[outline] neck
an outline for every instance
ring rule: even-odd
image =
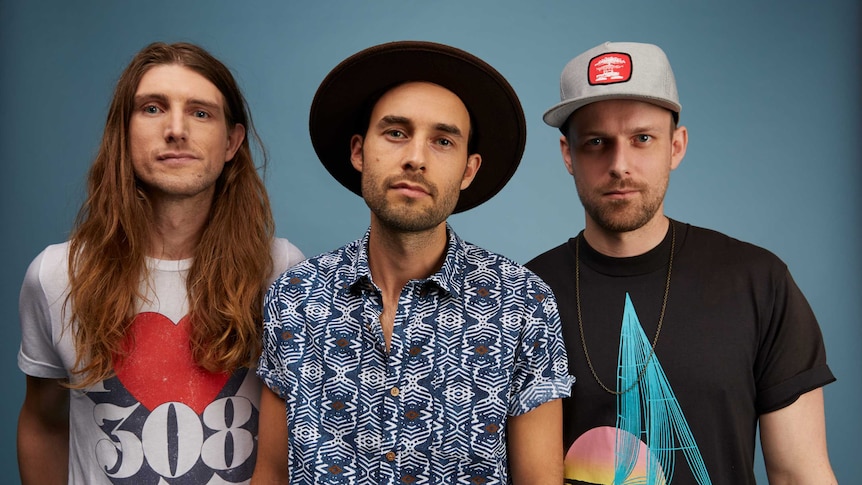
[[[426,278],[438,270],[442,265],[448,242],[445,222],[429,230],[420,232],[409,232],[395,231],[383,225],[372,216],[368,250],[369,266],[374,282],[386,294],[398,295],[407,282],[414,279]]]
[[[590,358],[584,333],[584,327],[582,317],[580,291],[580,244],[576,244],[575,269],[575,289],[576,311],[578,325],[581,342],[587,363],[593,377],[601,388],[608,393],[619,396],[629,392],[639,384],[646,374],[649,367],[649,363],[655,354],[655,350],[661,331],[666,310],[671,281],[676,238],[674,228],[663,214],[661,218],[665,223],[665,231],[670,225],[671,242],[663,297],[655,335],[650,346],[650,352],[640,370],[635,381],[630,383],[624,390],[613,389],[606,385],[598,376]],[[648,250],[658,245],[661,241],[652,246]],[[586,238],[586,228],[584,233]]]
[[[658,246],[666,236],[670,223],[668,218],[659,211],[648,223],[641,227],[632,231],[621,232],[611,231],[601,227],[587,215],[584,237],[591,247],[602,254],[613,257],[629,257],[641,255]]]
[[[186,259],[194,256],[197,247],[208,219],[211,203],[202,204],[198,201],[176,201],[154,200],[153,204],[154,216],[154,224],[152,228],[148,256],[159,259],[174,260]]]

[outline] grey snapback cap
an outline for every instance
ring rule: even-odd
[[[606,42],[581,54],[570,61],[563,69],[560,81],[560,102],[552,107],[544,113],[543,119],[546,124],[560,128],[574,111],[586,105],[597,101],[613,99],[633,99],[645,101],[665,108],[677,114],[681,111],[675,80],[669,61],[662,49],[655,45],[642,43],[624,42]]]

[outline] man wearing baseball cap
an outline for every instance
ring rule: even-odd
[[[562,477],[560,398],[569,395],[571,384],[555,301],[548,287],[530,271],[508,259],[461,240],[447,222],[448,215],[480,205],[501,190],[518,166],[525,143],[525,120],[518,98],[506,80],[487,63],[464,51],[435,43],[406,41],[383,44],[363,50],[340,63],[324,78],[311,105],[310,124],[311,141],[324,166],[342,185],[363,197],[371,212],[370,228],[361,239],[294,267],[277,280],[266,296],[264,349],[258,372],[266,384],[260,416],[260,445],[254,483],[436,484],[473,483],[560,484]]]
[[[576,57],[564,67],[561,78],[561,101],[545,113],[544,122],[561,130],[560,149],[585,211],[585,228],[577,236],[526,264],[551,286],[558,299],[571,372],[580,381],[564,404],[565,483],[753,484],[754,439],[758,423],[770,483],[836,483],[827,457],[822,386],[833,381],[818,323],[784,263],[768,251],[718,233],[667,218],[662,207],[671,172],[684,158],[688,139],[687,128],[678,125],[681,107],[670,62],[658,46],[638,43],[604,43]]]

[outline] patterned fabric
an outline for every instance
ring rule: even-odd
[[[547,286],[530,271],[509,260],[461,240],[448,226],[449,241],[444,266],[428,279],[410,281],[401,291],[388,355],[379,318],[382,312],[382,295],[371,279],[367,256],[368,232],[363,239],[295,266],[276,281],[266,297],[264,351],[257,371],[267,385],[286,400],[289,435],[289,464],[291,484],[507,483],[506,416],[523,414],[548,401],[569,395],[571,384],[556,303]]]

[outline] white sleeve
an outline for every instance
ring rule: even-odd
[[[274,238],[272,244],[273,272],[268,281],[267,286],[271,285],[283,272],[306,259],[302,252],[294,245],[284,238]]]
[[[66,244],[48,247],[33,260],[26,273],[19,296],[19,318],[22,338],[18,356],[18,366],[26,374],[37,377],[50,378],[67,378],[68,374],[62,357],[58,351],[57,345],[62,328],[62,322],[58,321],[62,313],[62,309],[65,299],[65,289],[68,280],[65,267],[56,267],[65,264]],[[61,287],[62,291],[53,291]],[[55,340],[55,333],[59,336]]]

